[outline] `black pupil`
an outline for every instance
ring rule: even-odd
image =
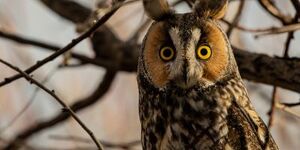
[[[201,55],[205,56],[206,54],[207,56],[208,52],[206,48],[202,48],[204,49],[201,49],[200,54],[201,52]]]
[[[171,57],[172,53],[173,52],[169,49],[165,49],[163,52],[163,56],[168,58]]]

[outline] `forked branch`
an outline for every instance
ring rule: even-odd
[[[54,90],[51,90],[47,88],[43,85],[33,78],[28,74],[17,67],[16,67],[5,61],[1,59],[0,58],[0,62],[4,64],[14,70],[20,73],[26,80],[32,84],[32,83],[36,85],[40,88],[42,89],[54,98],[63,108],[64,113],[65,112],[68,112],[76,121],[90,136],[95,143],[99,150],[101,150],[103,149],[101,145],[98,141],[96,137],[95,137],[93,133],[80,119],[70,107],[61,99],[56,95]],[[13,148],[8,148],[11,149]]]

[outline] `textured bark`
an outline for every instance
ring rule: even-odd
[[[242,78],[252,81],[278,86],[287,89],[298,92],[300,92],[300,59],[296,58],[291,58],[287,59],[276,57],[272,57],[262,54],[257,54],[245,51],[235,50],[235,56],[238,63],[239,68]]]

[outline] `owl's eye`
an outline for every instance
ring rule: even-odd
[[[169,47],[163,47],[160,51],[160,58],[164,61],[170,61],[174,59],[175,57],[175,52],[173,48]]]
[[[201,47],[200,45],[196,52],[198,58],[202,60],[206,60],[210,58],[212,54],[211,48],[209,46],[203,45]]]

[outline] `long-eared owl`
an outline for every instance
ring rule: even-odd
[[[169,6],[167,0],[144,0],[143,3],[148,16],[155,20],[148,31],[142,45],[142,49],[139,57],[138,70],[139,98],[139,110],[142,129],[142,143],[143,149],[161,149],[165,150],[174,149],[195,149],[199,150],[214,149],[223,149],[230,150],[249,149],[258,150],[267,149],[274,150],[278,149],[266,126],[256,112],[250,102],[246,89],[240,76],[230,44],[225,34],[216,21],[224,16],[228,4],[228,0],[195,0],[193,11],[189,13],[181,14],[176,14]]]

